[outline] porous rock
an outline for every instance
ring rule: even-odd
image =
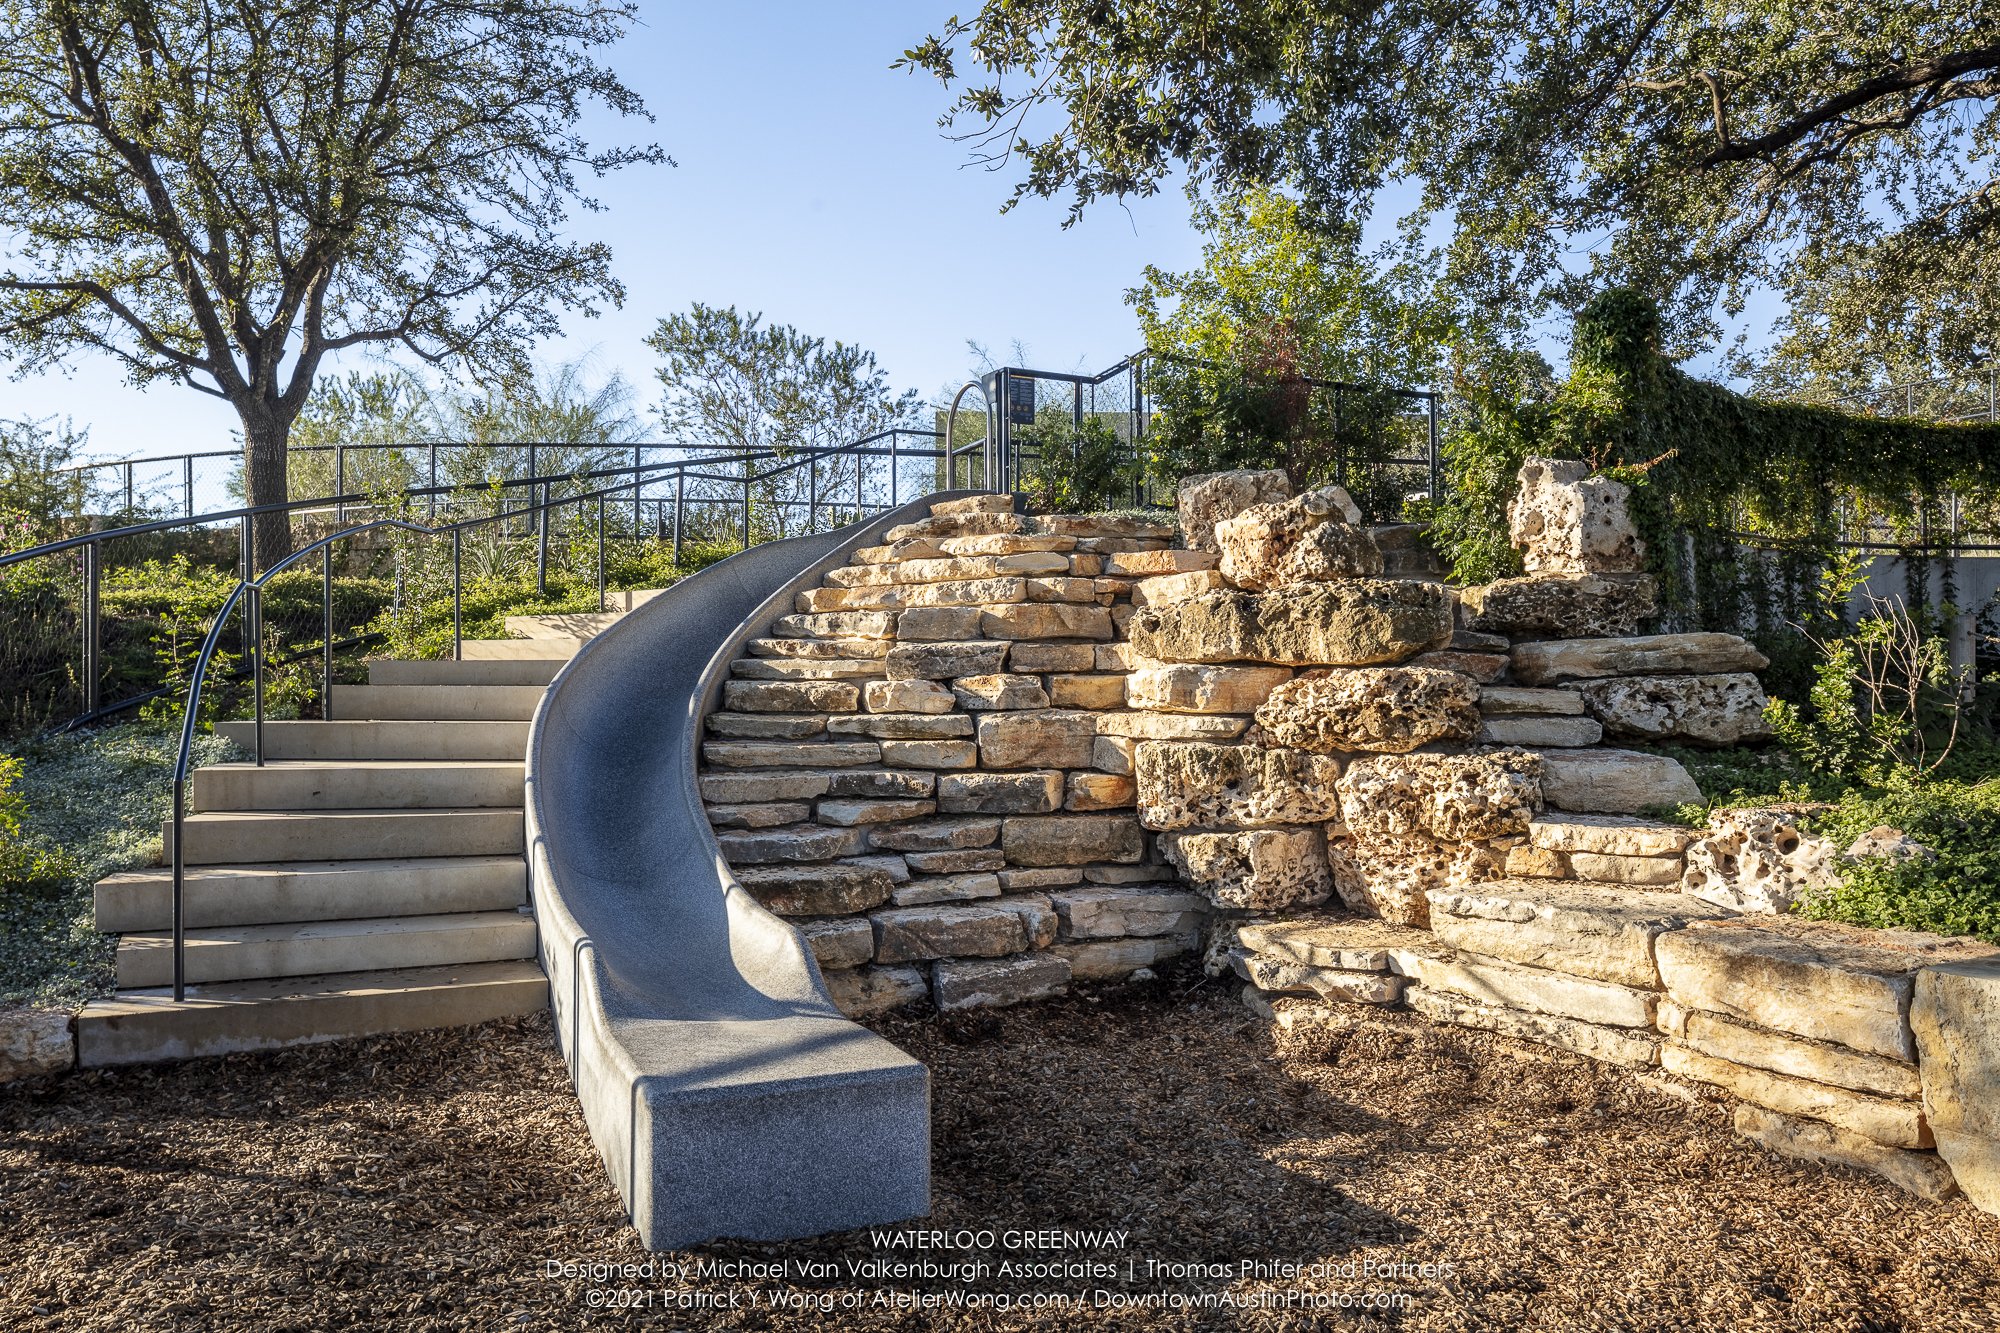
[[[1542,797],[1549,808],[1580,813],[1637,814],[1656,807],[1670,807],[1702,801],[1700,789],[1686,769],[1672,757],[1609,748],[1605,749],[1552,749],[1542,751]]]
[[[1502,579],[1461,590],[1466,625],[1476,631],[1560,637],[1632,636],[1657,609],[1656,582],[1648,575],[1544,574]]]
[[[1341,773],[1337,759],[1288,748],[1191,742],[1146,741],[1139,744],[1135,760],[1139,818],[1146,827],[1157,830],[1176,830],[1205,825],[1249,827],[1322,823],[1341,819],[1341,801],[1335,785]]]
[[[1359,525],[1360,513],[1344,489],[1332,485],[1288,500],[1256,505],[1216,524],[1215,539],[1221,555],[1220,569],[1225,578],[1240,588],[1266,590],[1296,583],[1374,577],[1383,571],[1383,558],[1371,534]]]
[[[1471,842],[1524,833],[1541,805],[1539,757],[1523,751],[1502,750],[1476,755],[1409,754],[1372,756],[1355,761],[1338,784],[1349,830],[1362,843],[1418,838],[1435,842]]]
[[[2000,1213],[2000,961],[1989,960],[1928,967],[1917,973],[1910,1019],[1923,1070],[1924,1105],[1941,1153],[1972,1203],[1990,1213]]]
[[[1682,676],[1636,676],[1582,681],[1577,688],[1590,712],[1612,735],[1654,742],[1677,741],[1699,746],[1725,747],[1766,739],[1773,733],[1763,714],[1769,701],[1755,675],[1744,672]]]
[[[1431,742],[1469,740],[1480,729],[1479,685],[1469,677],[1455,672],[1405,666],[1310,672],[1276,687],[1256,712],[1256,720],[1268,738],[1279,744],[1317,752],[1371,751],[1403,754]]]
[[[1219,552],[1215,531],[1217,524],[1257,505],[1273,503],[1292,497],[1292,488],[1284,471],[1274,470],[1238,470],[1190,475],[1180,482],[1176,496],[1176,513],[1186,546],[1196,550]]]
[[[1174,834],[1163,840],[1168,857],[1184,876],[1220,907],[1265,911],[1319,904],[1330,896],[1332,884],[1323,837],[1318,829],[1269,829],[1238,832]]]
[[[1132,616],[1131,641],[1138,654],[1168,662],[1224,663],[1244,661],[1291,665],[1362,666],[1390,664],[1450,641],[1453,609],[1446,589],[1439,584],[1402,580],[1365,579],[1294,586],[1273,593],[1215,592],[1174,604],[1146,607]]]
[[[1531,456],[1518,472],[1518,491],[1508,507],[1510,541],[1522,554],[1524,568],[1531,574],[1637,573],[1644,569],[1645,548],[1629,513],[1630,488],[1610,478],[1590,475],[1588,463]]]
[[[1692,675],[1761,671],[1769,665],[1768,658],[1740,636],[1726,633],[1698,632],[1627,637],[1564,639],[1516,644],[1511,651],[1513,677],[1522,684],[1534,685],[1617,676]]]
[[[1442,843],[1419,837],[1381,839],[1362,844],[1339,840],[1329,845],[1328,859],[1336,891],[1346,907],[1396,925],[1423,928],[1431,926],[1429,891],[1493,881],[1503,874],[1506,861],[1500,853],[1481,843]]]
[[[1710,816],[1707,832],[1688,846],[1681,891],[1735,911],[1767,915],[1785,913],[1809,893],[1837,885],[1840,877],[1836,866],[1837,846],[1804,830],[1805,818],[1828,809],[1824,805],[1793,804],[1717,811]]]

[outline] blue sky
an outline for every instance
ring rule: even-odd
[[[951,11],[946,4],[661,4],[647,2],[647,20],[612,57],[613,66],[644,95],[658,123],[605,121],[598,133],[659,141],[679,166],[630,169],[595,184],[607,212],[577,217],[574,234],[609,241],[628,294],[624,309],[570,322],[565,340],[541,349],[549,361],[594,353],[599,369],[620,369],[649,402],[654,359],[641,342],[659,318],[697,300],[764,311],[769,319],[875,350],[897,385],[930,394],[966,376],[969,337],[1004,351],[1018,338],[1043,368],[1105,367],[1133,348],[1136,327],[1121,297],[1147,262],[1183,268],[1199,259],[1199,243],[1178,190],[1121,209],[1102,205],[1066,232],[1060,205],[1032,203],[999,215],[1011,178],[964,167],[964,147],[944,140],[934,124],[946,96],[934,79],[889,70],[890,63]],[[107,358],[79,358],[70,373],[0,384],[0,416],[67,416],[90,429],[93,456],[114,457],[229,448],[236,418],[226,404],[177,385],[134,390]]]

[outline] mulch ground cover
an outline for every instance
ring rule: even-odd
[[[1281,1035],[1253,1019],[1218,985],[1187,977],[964,1020],[888,1019],[877,1026],[933,1070],[935,1213],[918,1227],[995,1234],[978,1252],[878,1243],[867,1231],[784,1245],[719,1244],[661,1257],[639,1248],[584,1130],[546,1018],[170,1066],[93,1073],[0,1088],[0,1327],[9,1330],[437,1330],[574,1328],[995,1330],[1021,1328],[1928,1330],[2000,1328],[2000,1218],[1917,1201],[1866,1175],[1779,1160],[1732,1135],[1721,1103],[1686,1088],[1397,1014],[1349,1013]],[[1123,1230],[1122,1245],[1024,1249],[1011,1230]],[[860,1280],[846,1264],[937,1264],[941,1276]],[[589,1265],[651,1262],[649,1278],[590,1272]],[[1003,1262],[1057,1267],[1007,1276]],[[1113,1277],[1072,1276],[1096,1264]]]

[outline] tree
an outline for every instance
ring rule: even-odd
[[[1671,299],[1680,348],[1714,334],[1716,303],[1729,310],[1756,284],[1781,280],[1794,256],[1866,243],[1919,247],[1977,293],[1990,327],[2000,296],[1976,256],[2000,235],[2000,199],[1990,147],[2000,122],[2000,10],[1979,0],[1923,0],[1861,12],[1832,0],[1716,6],[1685,0],[1589,0],[1541,5],[1495,0],[1428,0],[1356,7],[1327,0],[1127,0],[988,0],[970,20],[951,20],[897,63],[930,71],[958,92],[941,122],[993,168],[1019,172],[1013,198],[1071,196],[1073,216],[1098,197],[1149,194],[1181,167],[1195,190],[1295,183],[1315,221],[1364,219],[1383,185],[1410,178],[1422,187],[1416,217],[1449,224],[1448,274],[1463,309],[1579,307],[1582,294],[1616,279]]]
[[[745,459],[745,476],[767,471],[801,451],[836,447],[911,421],[922,400],[916,390],[894,393],[874,354],[861,348],[806,335],[790,325],[764,325],[762,315],[696,303],[686,312],[661,319],[646,343],[664,362],[656,372],[664,391],[658,410],[668,442],[691,448],[765,457]],[[806,509],[816,483],[825,482],[822,494],[853,494],[846,464],[837,475],[829,465],[813,464],[792,469],[755,484],[753,490],[775,535],[805,530]]]
[[[242,422],[250,500],[263,505],[287,498],[286,441],[327,356],[350,348],[396,344],[429,364],[462,363],[490,372],[519,367],[534,339],[557,331],[559,314],[622,299],[606,247],[561,238],[570,207],[596,208],[577,176],[664,158],[656,147],[591,150],[576,125],[590,102],[624,115],[646,115],[642,101],[592,56],[637,16],[632,0],[272,0],[254,5],[195,0],[7,0],[0,4],[0,219],[16,236],[0,274],[0,340],[23,372],[60,364],[80,348],[118,357],[136,384],[174,380],[228,401]],[[290,550],[288,523],[258,524],[257,563],[267,565]]]

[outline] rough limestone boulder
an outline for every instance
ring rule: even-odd
[[[1229,583],[1251,590],[1266,590],[1296,583],[1374,577],[1382,573],[1384,561],[1372,535],[1360,525],[1360,512],[1344,489],[1336,486],[1315,490],[1282,502],[1256,505],[1216,524],[1215,539],[1221,555],[1220,570]]]
[[[1177,489],[1176,510],[1185,543],[1190,549],[1219,552],[1215,534],[1216,525],[1256,505],[1269,504],[1290,498],[1294,492],[1283,470],[1238,470],[1195,475],[1184,478]]]
[[[1326,901],[1333,891],[1324,838],[1319,829],[1257,829],[1243,832],[1171,834],[1162,842],[1169,860],[1220,908],[1268,911],[1315,905]]]
[[[1678,761],[1668,756],[1608,748],[1542,750],[1542,799],[1553,809],[1581,813],[1635,815],[1657,808],[1700,802],[1704,798],[1693,778]]]
[[[1338,784],[1347,825],[1357,842],[1364,847],[1417,840],[1439,843],[1473,842],[1524,834],[1541,806],[1541,758],[1525,751],[1500,750],[1478,755],[1377,755],[1356,761]]]
[[[1505,854],[1476,843],[1442,844],[1423,839],[1390,839],[1364,845],[1342,842],[1329,845],[1328,858],[1335,888],[1342,902],[1351,909],[1394,924],[1428,929],[1431,923],[1428,891],[1461,887],[1500,879],[1504,872]]]
[[[1135,763],[1139,820],[1146,828],[1162,831],[1204,826],[1275,826],[1339,822],[1342,812],[1336,785],[1341,772],[1338,760],[1296,749],[1200,742],[1147,741],[1139,743]]]
[[[1628,637],[1564,639],[1514,645],[1511,654],[1513,677],[1519,683],[1532,686],[1617,676],[1694,675],[1761,671],[1770,664],[1766,657],[1740,636],[1725,633],[1699,632]]]
[[[1923,1073],[1924,1107],[1940,1153],[1971,1203],[1989,1213],[2000,1213],[2000,962],[1989,959],[1926,968],[1916,973],[1910,1019]]]
[[[1480,730],[1480,687],[1472,677],[1456,672],[1420,667],[1389,667],[1311,672],[1277,686],[1256,713],[1257,722],[1271,742],[1321,753],[1352,751],[1405,753],[1432,742],[1469,740]]]
[[[1596,636],[1630,636],[1657,611],[1656,582],[1648,575],[1605,576],[1594,574],[1538,574],[1464,588],[1461,594],[1467,628],[1481,632],[1572,638]]]
[[[1769,738],[1771,730],[1763,715],[1769,701],[1756,676],[1743,672],[1687,676],[1641,676],[1586,680],[1576,687],[1590,713],[1614,736],[1657,742],[1678,741],[1698,746],[1725,747]]]
[[[1366,666],[1391,664],[1450,642],[1453,612],[1447,589],[1436,583],[1371,579],[1297,585],[1270,593],[1219,591],[1164,606],[1148,606],[1134,615],[1129,625],[1133,652],[1164,662],[1222,663],[1245,661],[1287,665]]]
[[[61,1010],[21,1008],[0,1010],[0,1082],[64,1072],[74,1064],[75,1054],[70,1015]]]
[[[1822,805],[1792,804],[1762,808],[1719,811],[1710,816],[1707,834],[1688,846],[1681,885],[1684,894],[1740,912],[1775,915],[1787,912],[1807,893],[1839,883],[1836,861],[1839,849],[1830,841],[1807,833],[1801,826],[1806,817],[1829,808]]]
[[[1519,489],[1509,506],[1510,541],[1522,553],[1524,569],[1531,574],[1640,573],[1644,567],[1645,547],[1628,512],[1629,487],[1607,477],[1591,476],[1587,463],[1536,457],[1528,459],[1518,475]]]

